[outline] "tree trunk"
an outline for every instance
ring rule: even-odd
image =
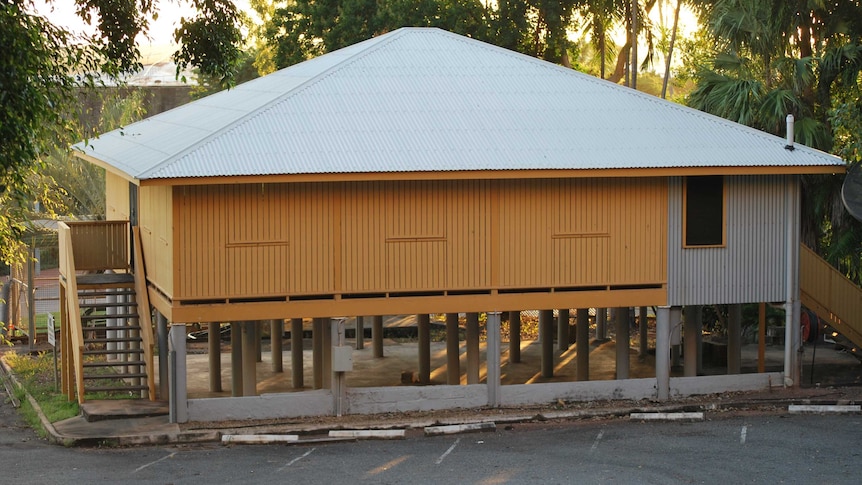
[[[667,90],[670,74],[671,61],[678,27],[678,22],[681,8],[682,0],[677,0],[677,4],[675,10],[671,38],[669,42],[668,51],[665,64],[665,70],[662,87],[661,96],[662,99],[666,99]]]
[[[631,81],[630,85],[633,89],[637,89],[638,56],[638,51],[637,47],[638,41],[638,13],[639,9],[638,4],[638,0],[632,0],[631,11],[631,36],[632,40],[631,47],[631,66],[630,70],[631,74]]]
[[[606,35],[605,30],[602,24],[599,40],[599,47],[601,59],[600,60],[600,74],[601,79],[605,79],[606,69]]]
[[[608,80],[614,83],[618,83],[625,75],[626,70],[627,58],[628,56],[626,55],[630,48],[630,42],[627,42],[620,50],[617,57],[616,65],[614,70],[608,78]]]

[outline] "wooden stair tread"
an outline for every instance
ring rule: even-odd
[[[121,362],[117,361],[95,362],[89,362],[82,364],[85,368],[89,367],[93,368],[100,367],[107,367],[130,366],[135,366],[144,365],[146,362],[138,360],[139,361],[131,361]]]
[[[79,303],[79,307],[83,309],[92,308],[110,308],[121,307],[136,306],[136,302],[96,302],[92,303],[84,302]]]
[[[125,313],[123,314],[116,314],[108,315],[104,314],[94,315],[82,315],[81,318],[82,321],[86,321],[110,319],[114,319],[133,318],[137,319],[140,316],[136,313]]]
[[[84,350],[83,355],[94,355],[117,354],[143,354],[145,349],[139,349],[109,350],[99,349],[97,350]]]
[[[76,282],[79,289],[83,289],[96,288],[100,289],[107,288],[118,288],[122,287],[129,288],[134,288],[134,275],[129,273],[89,273],[76,276]]]
[[[104,343],[127,342],[140,342],[143,340],[139,337],[109,337],[105,338],[85,338],[84,343]]]
[[[138,378],[147,376],[147,373],[130,373],[122,374],[119,373],[115,374],[107,374],[89,375],[85,375],[82,377],[86,380],[113,379]]]
[[[128,386],[109,386],[89,387],[85,387],[85,392],[114,392],[135,391],[148,390],[148,386],[142,385]]]

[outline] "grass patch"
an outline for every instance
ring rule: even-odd
[[[77,402],[70,402],[64,394],[55,389],[53,355],[47,352],[41,352],[35,355],[21,354],[14,352],[7,352],[4,359],[12,369],[22,387],[15,390],[16,396],[22,404],[21,411],[25,420],[43,436],[44,432],[36,412],[32,407],[26,397],[25,390],[36,400],[48,420],[52,423],[78,415],[80,410]]]

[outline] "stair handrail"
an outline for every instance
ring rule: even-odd
[[[153,330],[148,293],[145,268],[141,243],[140,230],[138,226],[133,226],[134,279],[140,330],[147,376],[148,396],[151,401],[156,401],[156,394],[154,372],[154,341]]]
[[[800,295],[803,303],[833,325],[837,331],[858,345],[862,345],[862,289],[807,246],[802,243],[800,254]],[[809,286],[804,283],[806,278],[805,266],[816,268],[811,274],[815,274],[819,271],[825,271],[827,275],[827,280],[824,285],[813,284]],[[838,286],[848,289],[852,287],[853,298],[846,298],[836,299],[835,292]]]
[[[61,317],[61,328],[65,327],[69,331],[71,339],[72,360],[74,365],[77,396],[78,404],[84,404],[83,348],[84,349],[81,313],[78,297],[76,271],[70,226],[61,221],[58,225],[60,283],[66,286],[66,312]],[[68,364],[69,356],[64,356],[63,361]],[[62,324],[65,319],[66,325]],[[74,397],[69,395],[70,400]]]

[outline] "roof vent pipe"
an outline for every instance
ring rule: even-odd
[[[787,143],[784,148],[792,152],[795,149],[794,144],[794,117],[791,113],[786,116],[786,137]]]

